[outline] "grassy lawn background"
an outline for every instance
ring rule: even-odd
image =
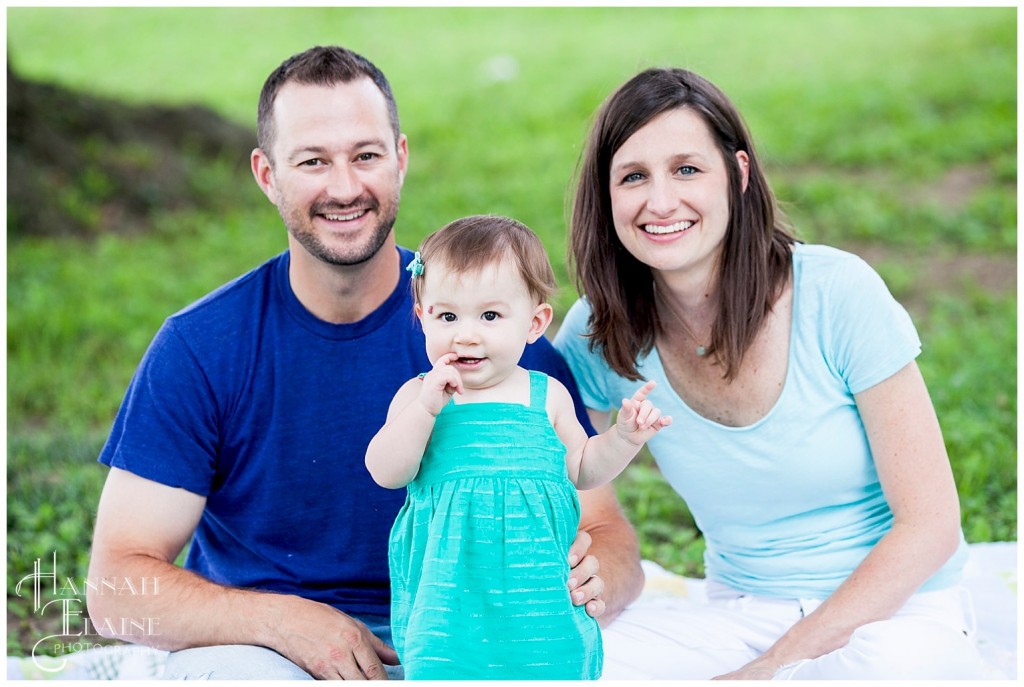
[[[526,222],[545,239],[563,288],[555,304],[561,316],[576,296],[565,269],[565,197],[593,110],[611,90],[642,67],[667,65],[690,67],[719,84],[744,112],[778,194],[803,239],[851,249],[868,257],[912,313],[925,345],[919,361],[937,406],[961,495],[964,529],[970,542],[1017,538],[1016,406],[1016,10],[1012,8],[764,8],[460,8],[187,9],[183,8],[12,8],[7,11],[9,60],[24,75],[135,103],[206,104],[236,122],[254,128],[257,95],[266,75],[286,57],[315,44],[340,43],[370,57],[391,79],[412,154],[397,227],[400,242],[409,246],[454,217],[474,213],[505,213]],[[24,599],[13,596],[13,585],[56,550],[62,576],[84,578],[95,503],[106,471],[94,461],[128,382],[149,340],[167,315],[285,248],[285,233],[276,212],[248,177],[248,148],[223,165],[195,171],[200,184],[221,189],[226,199],[214,210],[161,214],[144,231],[122,236],[102,233],[102,219],[89,192],[73,198],[80,212],[96,217],[99,238],[8,238],[7,266],[8,650],[25,654],[44,632]],[[682,574],[701,575],[703,545],[686,509],[661,480],[651,459],[644,455],[615,484],[640,533],[645,555]]]

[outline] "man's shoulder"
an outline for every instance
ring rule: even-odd
[[[187,328],[198,326],[214,326],[228,321],[251,318],[253,307],[263,307],[282,269],[287,269],[288,254],[285,252],[273,257],[257,267],[222,285],[170,316],[169,320]]]

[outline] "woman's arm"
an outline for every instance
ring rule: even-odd
[[[847,579],[818,609],[797,623],[761,657],[723,678],[738,679],[768,679],[781,667],[806,658],[815,658],[845,645],[855,629],[867,623],[891,617],[923,583],[943,565],[957,549],[961,537],[959,502],[939,423],[926,387],[917,365],[913,361],[896,374],[855,397],[866,430],[880,482],[894,517],[892,528]]]

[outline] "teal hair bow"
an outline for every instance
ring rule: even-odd
[[[413,260],[407,265],[406,270],[412,273],[412,277],[415,278],[421,276],[424,271],[424,264],[421,258],[421,255],[419,251],[415,252]]]

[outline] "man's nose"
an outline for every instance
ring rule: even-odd
[[[350,165],[334,165],[330,171],[326,191],[331,198],[342,204],[349,204],[359,198],[363,191],[363,186],[358,174]]]

